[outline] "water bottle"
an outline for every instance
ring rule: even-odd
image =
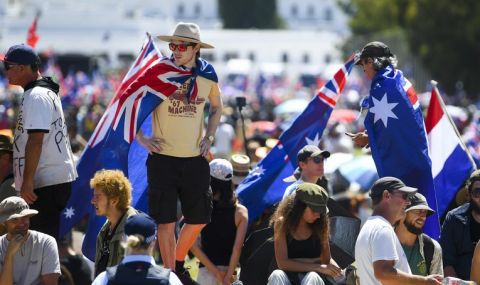
[[[443,280],[442,284],[445,285],[477,285],[476,282],[472,281],[468,281],[460,279],[453,277],[445,277]]]

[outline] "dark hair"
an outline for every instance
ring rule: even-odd
[[[396,68],[398,61],[395,55],[394,55],[390,57],[374,57],[372,58],[373,62],[373,66],[376,71],[377,71],[386,67],[389,65],[391,65]]]
[[[226,181],[224,181],[216,178],[212,176],[210,176],[211,181],[210,182],[211,189],[214,196],[218,193],[220,194],[220,198],[219,201],[220,205],[225,207],[228,206],[235,205],[237,201],[237,198],[233,190],[232,184],[232,180]]]
[[[480,170],[474,170],[476,171],[472,172],[469,178],[466,183],[466,187],[468,191],[468,193],[471,193],[473,186],[473,185],[476,181],[480,181]]]
[[[291,195],[282,200],[271,218],[270,223],[271,227],[274,223],[279,230],[273,234],[276,236],[281,235],[291,236],[296,230],[307,206],[305,203],[295,198],[297,195]],[[313,233],[317,235],[322,242],[329,240],[329,224],[327,216],[321,214],[319,219],[318,219],[313,223],[309,225]]]
[[[39,70],[41,63],[41,61],[39,57],[37,56],[35,63],[29,65],[31,69],[33,72],[37,72]]]

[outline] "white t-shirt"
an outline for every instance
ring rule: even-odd
[[[225,123],[221,123],[218,127],[215,134],[215,139],[214,144],[215,154],[220,157],[229,157],[230,154],[232,149],[232,140],[234,139],[235,133],[233,127],[229,124]]]
[[[295,189],[297,186],[298,185],[304,182],[300,177],[298,180],[297,180],[293,183],[286,187],[286,189],[283,196],[282,200],[289,196],[289,195],[293,194]]]
[[[76,179],[77,174],[67,132],[65,120],[60,99],[58,95],[52,91],[44,87],[37,86],[26,91],[23,96],[18,114],[15,132],[13,161],[14,165],[15,187],[17,191],[20,191],[23,180],[23,175],[25,163],[25,149],[28,138],[28,130],[38,130],[45,132],[44,135],[40,159],[34,177],[34,187],[35,189],[47,186],[70,182]]]
[[[373,262],[380,260],[395,260],[394,267],[404,272],[411,274],[411,272],[407,258],[391,224],[384,218],[380,216],[370,216],[363,226],[357,238],[355,249],[355,257],[358,270],[358,274],[360,278],[360,284],[365,285],[381,285],[381,283],[375,278],[373,266]]]
[[[53,273],[61,274],[57,244],[54,238],[46,234],[37,231],[29,230],[30,235],[15,255],[13,261],[13,284],[24,285],[34,285],[41,284],[41,276]],[[6,237],[6,235],[0,236],[0,271],[2,271],[6,252],[9,242]]]

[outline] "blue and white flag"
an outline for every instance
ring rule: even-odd
[[[365,118],[365,127],[368,133],[369,142],[379,177],[390,176],[399,178],[408,186],[417,188],[426,197],[430,207],[437,211],[437,202],[431,168],[431,161],[429,156],[426,132],[419,102],[411,83],[404,77],[401,71],[389,66],[377,72],[372,81],[370,94],[361,105],[369,110]],[[440,234],[439,216],[435,214],[428,218],[423,230],[433,238],[438,239]]]
[[[249,216],[252,220],[261,215],[264,209],[273,205],[282,199],[285,190],[288,185],[283,179],[292,175],[297,166],[296,156],[299,150],[307,144],[318,146],[323,133],[331,114],[344,87],[348,76],[353,66],[355,59],[352,57],[334,76],[334,78],[329,81],[321,88],[319,92],[311,101],[303,112],[298,116],[290,127],[281,135],[277,144],[256,166],[237,188],[237,193],[240,201],[246,206],[249,211]]]

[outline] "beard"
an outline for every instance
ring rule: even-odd
[[[420,235],[422,232],[422,228],[419,228],[415,226],[412,222],[408,221],[405,218],[404,222],[403,222],[407,230],[413,234],[418,235]]]
[[[470,199],[470,210],[471,208],[472,212],[476,212],[475,213],[480,215],[480,203],[477,203],[474,199]]]

